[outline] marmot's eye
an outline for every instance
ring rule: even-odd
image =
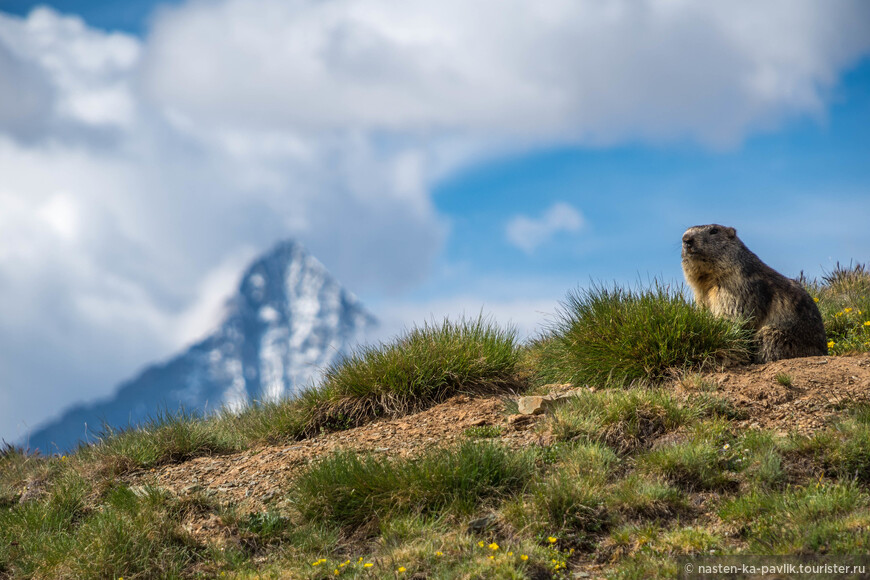
[[[720,228],[713,228],[708,232],[712,235],[718,234],[720,230],[718,229]]]

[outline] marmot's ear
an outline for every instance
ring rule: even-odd
[[[726,227],[726,233],[729,238],[735,238],[736,236],[736,229],[732,227],[728,227],[727,229]]]

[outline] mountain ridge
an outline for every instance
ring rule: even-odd
[[[287,240],[278,243],[251,263],[243,274],[236,293],[228,299],[223,320],[212,333],[167,360],[149,365],[128,380],[121,382],[110,397],[92,402],[75,404],[55,418],[34,429],[23,443],[28,447],[46,452],[63,452],[79,442],[91,443],[97,440],[106,425],[116,428],[133,426],[164,411],[174,412],[180,409],[205,414],[223,408],[238,411],[252,400],[273,401],[292,394],[319,377],[321,371],[345,356],[377,325],[377,320],[364,308],[355,295],[341,287],[324,266],[298,242]]]

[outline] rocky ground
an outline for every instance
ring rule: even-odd
[[[549,435],[541,415],[517,415],[516,397],[478,397],[458,396],[425,411],[396,419],[377,421],[351,430],[325,434],[291,444],[261,447],[230,455],[204,457],[127,475],[125,479],[133,486],[157,485],[181,496],[202,493],[223,504],[235,504],[242,513],[262,511],[270,507],[280,507],[287,484],[311,462],[334,450],[351,449],[404,457],[436,445],[445,445],[466,437],[468,429],[485,426],[498,427],[497,435],[506,444],[516,447],[549,443]],[[779,361],[763,365],[753,365],[705,375],[698,380],[675,380],[672,386],[676,393],[688,396],[699,389],[710,390],[734,403],[743,413],[740,427],[810,433],[823,427],[843,408],[860,401],[870,401],[870,352],[859,356],[817,357]],[[220,536],[222,527],[216,516],[189,523],[190,532],[199,537]]]

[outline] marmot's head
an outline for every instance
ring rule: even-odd
[[[690,227],[682,236],[682,257],[683,269],[687,276],[693,275],[697,276],[722,272],[729,269],[739,262],[738,255],[743,246],[736,234],[736,229],[716,224],[710,224]]]

